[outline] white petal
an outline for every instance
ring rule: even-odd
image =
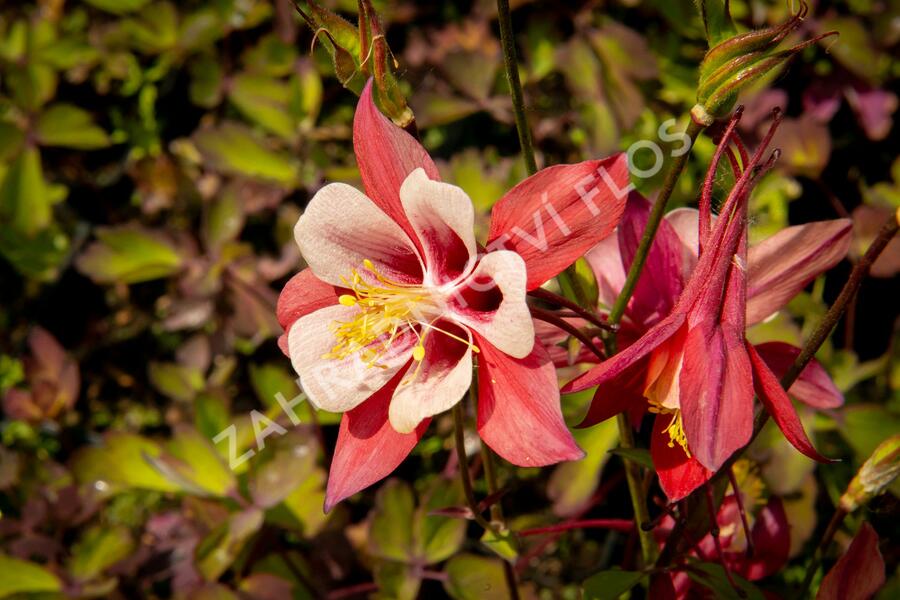
[[[420,365],[414,361],[394,393],[389,409],[389,422],[398,433],[411,433],[424,419],[449,409],[465,395],[471,384],[472,376],[472,352],[471,348],[435,330],[431,330],[425,339],[425,355]],[[461,328],[455,328],[453,333],[467,339],[471,342],[471,333]],[[440,322],[439,327],[453,327],[450,323]]]
[[[429,179],[423,168],[417,168],[407,176],[400,189],[400,198],[405,211],[421,243],[425,256],[428,274],[436,285],[446,283],[465,274],[473,265],[476,252],[474,233],[474,208],[471,200],[460,187]]]
[[[294,368],[300,377],[300,384],[312,404],[321,409],[332,412],[345,412],[355,407],[380,389],[408,362],[417,339],[413,333],[398,336],[387,353],[379,359],[378,364],[383,366],[367,366],[357,352],[342,360],[323,358],[337,343],[330,324],[337,320],[348,321],[357,314],[359,308],[335,305],[320,309],[297,320],[290,329],[288,336],[289,353]]]
[[[365,259],[371,260],[382,274],[393,280],[405,283],[421,281],[422,265],[414,245],[399,225],[390,218],[367,197],[351,186],[333,182],[319,190],[309,203],[294,229],[295,239],[307,264],[318,278],[332,285],[346,286],[341,277],[349,278],[353,269],[360,269]]]
[[[462,283],[451,298],[450,305],[454,320],[471,328],[501,351],[515,358],[523,358],[531,352],[534,342],[534,326],[526,301],[526,268],[524,260],[515,252],[500,250],[484,255],[470,276]]]

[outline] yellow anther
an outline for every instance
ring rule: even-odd
[[[363,259],[363,264],[366,269],[370,271],[375,272],[375,267],[372,261],[368,259]]]
[[[340,296],[338,300],[341,305],[349,307],[353,306],[357,304],[357,299],[351,295],[345,294]]]
[[[671,415],[670,421],[664,431],[669,436],[669,440],[667,444],[669,448],[674,448],[676,443],[683,449],[688,458],[691,457],[686,436],[683,427],[681,409],[664,407],[653,400],[649,400],[648,412],[660,415]]]
[[[425,356],[425,348],[420,345],[416,345],[413,350],[412,356],[415,361],[422,361]]]

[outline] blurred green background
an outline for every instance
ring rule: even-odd
[[[319,598],[506,597],[499,557],[466,536],[467,522],[428,511],[463,503],[456,480],[448,477],[452,423],[441,417],[393,480],[377,485],[325,516],[320,507],[338,416],[298,409],[303,424],[294,428],[279,411],[274,394],[297,395],[291,368],[276,346],[275,302],[281,285],[303,266],[291,231],[308,198],[326,181],[358,182],[350,138],[356,96],[339,83],[323,35],[315,40],[288,0],[48,0],[3,3],[0,14],[0,435],[0,597]],[[900,207],[897,106],[900,1],[850,0],[815,3],[795,41],[834,29],[841,35],[804,50],[789,66],[744,94],[743,136],[753,144],[773,105],[784,106],[788,116],[775,143],[785,152],[776,170],[764,178],[753,198],[753,236],[763,238],[788,224],[852,215],[855,260],[888,214]],[[656,140],[659,125],[672,117],[682,124],[695,100],[697,66],[707,48],[702,25],[691,0],[512,2],[526,102],[541,166],[604,156],[642,139]],[[396,74],[423,141],[447,180],[465,188],[478,208],[482,236],[491,204],[524,176],[503,69],[494,2],[374,1],[398,65]],[[826,454],[846,460],[819,471],[772,435],[755,451],[773,492],[793,501],[798,555],[856,469],[883,438],[900,430],[899,244],[896,240],[877,264],[860,297],[820,357],[849,399],[844,409],[807,418]],[[516,527],[536,526],[576,515],[629,517],[619,463],[603,471],[616,431],[608,424],[576,433],[587,460],[538,471],[501,466],[501,480],[513,490],[506,504]],[[525,597],[576,598],[579,584],[599,566],[627,562],[634,551],[625,534],[587,530],[527,548],[519,563]],[[794,301],[788,312],[752,331],[753,340],[801,341],[841,287],[851,265],[848,260]],[[259,448],[253,434],[262,414],[290,432],[266,438],[266,448],[233,471],[228,467],[229,436],[214,444],[215,435],[232,425],[238,453]],[[732,2],[741,29],[782,22],[791,9],[785,2]],[[705,136],[698,144],[673,202],[693,202],[714,144]],[[889,575],[898,567],[898,501],[890,496],[875,503],[869,518],[894,535],[886,555]],[[794,561],[771,586],[797,584],[802,561]],[[324,2],[355,23],[355,1]],[[563,399],[566,413],[577,414],[584,397]],[[661,182],[652,179],[635,182],[650,195]],[[900,589],[896,575],[885,594]]]

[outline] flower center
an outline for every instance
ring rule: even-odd
[[[688,448],[688,443],[683,429],[682,416],[680,409],[676,408],[668,408],[659,404],[654,400],[649,400],[649,405],[648,410],[652,413],[662,415],[671,415],[670,421],[664,431],[669,437],[668,447],[673,449],[676,443],[681,446],[688,458],[690,458],[691,454]]]
[[[680,408],[680,390],[679,379],[684,355],[676,345],[664,344],[656,349],[651,356],[644,392],[649,404],[648,410],[652,413],[662,415],[671,415],[671,419],[664,431],[669,437],[668,447],[673,448],[677,442],[681,447],[687,456],[691,457],[686,436],[683,427],[682,414]]]
[[[445,304],[438,293],[420,285],[399,283],[388,278],[378,271],[372,261],[365,259],[362,264],[371,277],[365,278],[354,268],[349,279],[342,277],[342,281],[353,293],[339,296],[339,303],[348,307],[358,307],[358,313],[349,321],[334,320],[330,325],[337,342],[322,358],[341,360],[358,353],[368,367],[388,368],[378,362],[389,350],[399,335],[407,331],[413,332],[419,338],[412,352],[413,359],[420,363],[425,358],[425,342],[429,333],[434,330],[472,347],[476,353],[479,349],[465,339],[433,325],[445,312]]]

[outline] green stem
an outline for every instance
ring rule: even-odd
[[[666,211],[667,205],[696,140],[705,127],[692,118],[687,127],[685,133],[689,138],[689,149],[675,158],[666,174],[662,188],[656,201],[651,208],[647,224],[635,253],[633,261],[627,275],[626,280],[610,312],[607,323],[614,325],[619,323],[634,292],[636,285],[644,266],[658,228]],[[612,347],[614,354],[616,346]],[[608,336],[611,340],[614,336]]]
[[[533,175],[537,170],[535,156],[531,134],[526,118],[522,88],[519,75],[509,4],[509,0],[498,0],[497,4],[502,48],[506,73],[513,105],[514,114],[522,155],[528,175]]]
[[[466,501],[475,521],[484,529],[498,535],[494,526],[484,518],[478,507],[470,477],[468,462],[465,449],[465,444],[463,402],[461,401],[455,404],[452,410],[454,422],[454,429],[455,441],[460,477]]]
[[[640,464],[626,458],[623,462],[633,510],[635,518],[636,528],[639,537],[644,567],[649,567],[655,563],[657,556],[657,544],[653,536],[652,530],[645,529],[644,524],[649,523],[650,519],[645,492],[642,481]],[[632,448],[636,446],[632,427],[626,414],[621,412],[617,417],[620,447],[625,448]]]

